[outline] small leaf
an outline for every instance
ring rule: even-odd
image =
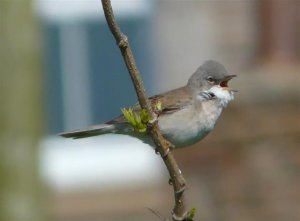
[[[189,211],[188,212],[185,220],[188,221],[193,221],[194,215],[195,217],[196,209],[197,208],[193,208]]]
[[[140,133],[145,133],[147,130],[147,125],[150,119],[150,117],[147,111],[143,109],[138,111],[139,112],[135,111],[131,108],[126,109],[126,108],[121,109],[121,110],[124,116],[127,121],[134,129],[136,131]]]
[[[142,109],[141,112],[141,119],[142,123],[147,124],[149,122],[150,118],[150,117],[148,113],[145,109]]]

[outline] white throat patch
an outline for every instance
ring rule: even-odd
[[[228,102],[229,102],[234,99],[234,95],[232,91],[227,90],[218,85],[215,86],[214,86],[209,90],[207,91],[213,93],[220,101],[222,106],[227,106]]]

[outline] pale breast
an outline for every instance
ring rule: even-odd
[[[209,101],[207,102],[202,102],[201,105],[201,111],[198,112],[198,121],[200,125],[202,125],[203,129],[210,131],[213,129],[222,111],[223,107],[214,101]]]
[[[216,110],[208,105],[204,105],[200,109],[194,106],[189,106],[183,109],[171,114],[164,115],[159,117],[159,125],[162,132],[165,137],[169,140],[177,147],[182,147],[190,145],[195,143],[205,137],[213,128],[216,120],[220,116],[221,110],[216,111]]]

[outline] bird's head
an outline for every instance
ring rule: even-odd
[[[228,82],[237,75],[232,75],[227,72],[223,65],[213,60],[209,60],[202,64],[190,78],[188,82],[187,86],[197,93],[207,91],[215,96],[220,99],[228,99],[233,100],[233,94],[235,91],[228,86]]]

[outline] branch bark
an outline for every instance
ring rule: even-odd
[[[149,128],[149,132],[154,142],[157,147],[157,150],[160,154],[166,166],[170,176],[170,182],[173,186],[174,194],[175,204],[174,208],[172,212],[172,219],[175,221],[181,221],[185,220],[187,215],[186,206],[184,195],[184,191],[186,187],[186,183],[183,177],[176,161],[173,155],[169,150],[174,146],[164,138],[161,133],[157,122],[155,113],[154,113],[146,95],[142,80],[141,81],[140,73],[138,69],[131,49],[129,43],[127,36],[123,34],[114,16],[110,0],[102,0],[102,4],[106,20],[111,32],[115,38],[116,42],[120,49],[125,63],[129,73],[132,81],[135,88],[138,99],[141,108],[146,109],[149,114],[151,118],[151,125]]]

